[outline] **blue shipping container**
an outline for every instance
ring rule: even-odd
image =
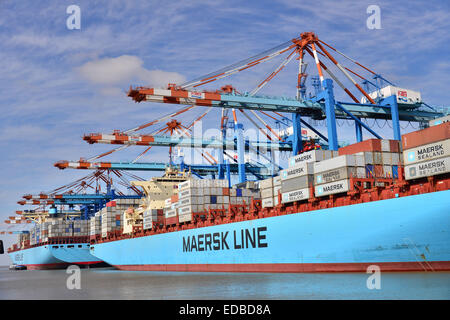
[[[216,204],[217,202],[217,196],[211,196],[210,198],[211,204]]]
[[[397,165],[393,165],[392,168],[392,172],[393,178],[398,178],[398,167]]]
[[[236,196],[241,197],[242,195],[242,189],[236,189]]]
[[[366,177],[369,178],[374,177],[374,165],[366,165],[365,168],[366,173]]]

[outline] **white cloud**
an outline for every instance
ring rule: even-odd
[[[139,80],[144,82],[143,84],[156,87],[165,86],[169,83],[177,83],[179,84],[185,81],[185,77],[177,72],[168,72],[160,70],[149,70],[143,67],[143,62],[139,57],[128,55],[124,55],[114,58],[106,58],[87,62],[77,69],[81,75],[93,83],[98,84],[107,85],[120,84],[134,80]]]

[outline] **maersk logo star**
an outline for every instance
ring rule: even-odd
[[[410,161],[410,162],[415,160],[415,153],[413,152],[409,152],[408,155],[408,161]]]

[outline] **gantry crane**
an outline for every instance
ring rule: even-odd
[[[365,118],[392,120],[393,133],[394,139],[400,140],[400,121],[424,122],[443,115],[421,101],[403,101],[395,95],[384,97],[379,96],[381,81],[388,81],[378,74],[321,40],[312,32],[304,32],[300,36],[262,53],[211,73],[179,85],[169,84],[166,89],[142,87],[129,88],[128,96],[137,102],[145,101],[162,103],[191,105],[232,110],[238,147],[240,174],[240,181],[245,180],[245,167],[243,163],[244,144],[242,136],[243,126],[237,121],[236,108],[254,124],[256,119],[263,123],[269,131],[273,131],[257,113],[272,112],[276,114],[291,113],[294,133],[292,137],[293,154],[297,154],[302,150],[301,125],[306,123],[300,118],[307,117],[317,120],[326,119],[328,147],[332,150],[338,150],[336,119],[345,119],[354,121],[357,141],[362,141],[362,127],[377,138],[382,138],[361,120]],[[240,93],[230,85],[215,91],[198,91],[198,87],[243,71],[270,60],[285,53],[288,55],[279,66],[251,92]],[[292,98],[256,96],[258,92],[286,66],[295,56],[299,62],[296,96]],[[312,57],[316,66],[320,82],[317,85],[317,95],[307,99],[304,85],[306,76],[305,69],[305,60],[307,55]],[[357,66],[361,71],[356,72],[338,62],[330,52],[337,53]],[[333,83],[338,85],[352,102],[336,101],[334,93]],[[360,78],[366,86],[371,85],[377,90],[373,92],[366,92],[354,77]],[[360,101],[347,87],[345,82],[350,83],[363,97]],[[344,79],[337,78],[334,69],[342,75]],[[246,110],[252,114],[253,120],[247,115]],[[368,80],[369,76],[374,78],[375,82]],[[327,66],[324,62],[331,63],[332,67]],[[331,78],[324,78],[325,73]],[[362,73],[369,73],[363,77]]]
[[[155,132],[160,133],[165,133],[170,135],[139,134],[135,132],[146,128],[193,109],[195,106],[189,106],[169,115],[125,131],[114,130],[112,134],[93,133],[84,135],[83,139],[91,144],[99,143],[120,145],[122,146],[88,159],[81,159],[77,161],[70,161],[64,160],[56,162],[54,166],[60,169],[70,168],[77,169],[101,169],[155,171],[165,171],[168,165],[161,163],[141,163],[136,161],[153,147],[158,146],[169,147],[169,166],[180,171],[186,170],[199,177],[218,174],[222,180],[226,172],[237,173],[239,166],[236,159],[228,154],[227,150],[237,151],[237,139],[228,139],[224,137],[204,138],[195,138],[190,135],[189,130],[211,110],[206,111],[190,125],[186,127],[174,118],[163,127]],[[291,141],[252,141],[244,138],[244,151],[252,150],[259,154],[264,153],[268,150],[275,151],[292,151],[292,145]],[[144,146],[148,147],[133,161],[124,163],[110,162],[97,162],[98,159],[129,146]],[[183,160],[177,164],[173,162],[171,149],[175,147],[182,147],[195,148],[210,164],[185,164]],[[274,175],[267,166],[257,163],[245,163],[246,172],[254,175],[258,180]],[[219,154],[228,156],[233,163],[218,162],[213,156],[206,151],[198,150],[209,149],[220,149]]]
[[[105,206],[107,202],[116,199],[140,199],[142,196],[142,192],[134,186],[124,177],[124,173],[113,170],[108,171],[104,170],[98,170],[90,174],[75,181],[48,192],[42,192],[36,195],[28,194],[23,196],[24,200],[17,201],[21,205],[27,205],[38,206],[34,209],[20,211],[16,211],[17,216],[12,216],[4,222],[8,224],[27,223],[34,221],[42,221],[51,216],[63,216],[69,219],[87,219],[93,214]],[[134,194],[126,195],[119,191],[112,188],[114,183],[131,189]],[[128,173],[127,175],[136,180],[143,180],[142,178]],[[101,191],[101,182],[105,182],[106,186],[105,192]],[[88,189],[93,189],[96,193],[87,193]],[[114,175],[118,181],[114,181],[110,174]],[[77,211],[74,206],[80,206]]]

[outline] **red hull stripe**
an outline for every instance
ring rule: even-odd
[[[379,266],[381,271],[389,272],[398,271],[450,271],[450,261],[432,261],[428,262],[391,262],[369,263],[286,263],[264,264],[194,264],[140,265],[113,265],[120,270],[139,271],[166,271],[189,272],[259,272],[282,273],[304,273],[327,272],[366,272],[368,266],[373,265]]]
[[[53,269],[64,268],[70,265],[69,263],[54,263],[50,264],[25,264],[28,270],[38,270]]]
[[[95,264],[99,264],[104,262],[100,260],[98,261],[91,261],[77,262],[73,262],[73,264],[88,265]]]

